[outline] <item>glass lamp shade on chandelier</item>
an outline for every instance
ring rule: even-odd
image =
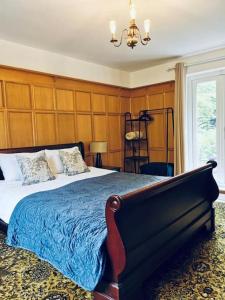
[[[136,11],[135,6],[132,0],[129,1],[130,11],[130,20],[129,27],[124,29],[121,34],[121,37],[119,41],[116,37],[116,21],[112,20],[111,22],[110,20],[110,29],[112,36],[111,40],[109,41],[116,47],[120,47],[122,44],[124,39],[126,40],[127,46],[133,49],[140,41],[142,45],[147,45],[151,39],[150,36],[150,28],[151,24],[149,19],[145,20],[144,23],[144,28],[145,34],[143,38],[137,25],[136,24]]]

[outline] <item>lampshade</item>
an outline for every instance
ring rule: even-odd
[[[90,152],[93,153],[106,153],[107,151],[107,142],[103,141],[99,141],[97,142],[91,142],[90,147]]]

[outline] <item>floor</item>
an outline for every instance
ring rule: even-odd
[[[225,204],[222,196],[220,201],[215,202],[216,212],[216,231],[213,236],[203,235],[197,237],[158,271],[145,283],[145,300],[202,300],[206,299],[213,300],[225,300]],[[92,295],[78,287],[76,284],[67,279],[49,264],[40,260],[33,254],[25,250],[8,247],[4,242],[5,236],[0,233],[0,300],[83,300],[92,299]]]
[[[220,194],[217,201],[221,201],[225,202],[225,194],[220,193]]]

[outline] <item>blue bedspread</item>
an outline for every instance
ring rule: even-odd
[[[41,258],[49,262],[65,275],[87,290],[94,290],[103,275],[106,262],[106,253],[104,244],[107,233],[105,218],[105,207],[107,199],[113,194],[121,195],[163,179],[162,178],[146,175],[140,175],[124,173],[112,173],[107,175],[74,182],[58,189],[36,193],[26,197],[19,202],[13,212],[8,226],[7,245],[28,249],[32,251]]]

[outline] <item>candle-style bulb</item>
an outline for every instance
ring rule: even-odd
[[[137,19],[136,18],[136,9],[134,3],[131,2],[130,7],[130,16],[131,20]]]
[[[111,35],[115,35],[116,31],[116,22],[113,20],[111,20],[109,24],[111,33],[113,34]]]
[[[149,34],[150,32],[151,23],[149,19],[148,19],[144,21],[144,29],[146,34]]]

